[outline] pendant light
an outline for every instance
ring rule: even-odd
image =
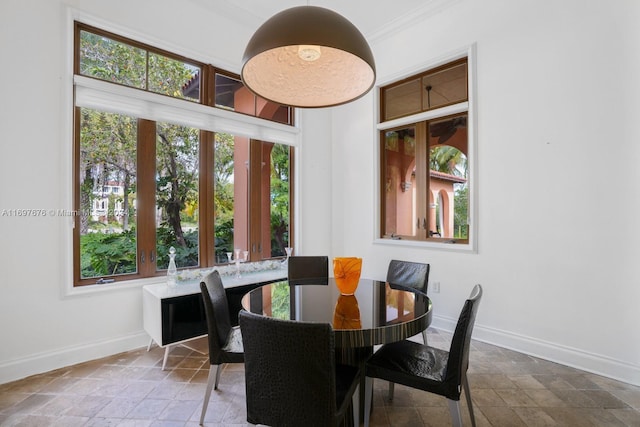
[[[308,5],[287,9],[273,16],[259,27],[248,43],[243,56],[241,75],[244,85],[257,95],[271,101],[295,107],[314,108],[340,105],[361,97],[371,89],[375,81],[375,65],[372,53],[364,37],[356,27],[344,17],[328,9]]]

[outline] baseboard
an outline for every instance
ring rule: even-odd
[[[476,323],[473,332],[473,339],[483,342],[519,352],[553,362],[610,378],[640,387],[640,365],[628,363],[605,356],[534,338],[486,326]],[[453,319],[433,315],[431,327],[452,333],[455,327],[457,319]]]
[[[473,339],[483,342],[582,370],[634,385],[640,387],[640,366],[558,344],[481,325],[476,323],[474,330]],[[150,337],[143,331],[123,337],[85,344],[42,353],[19,359],[0,363],[0,385],[5,383],[68,366],[147,346]],[[434,315],[430,327],[448,332],[454,331],[456,319]]]
[[[16,360],[0,362],[0,384],[2,384],[53,370],[131,350],[148,345],[149,337],[145,332],[141,332],[114,339],[88,343],[37,354]]]

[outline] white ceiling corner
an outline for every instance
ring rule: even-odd
[[[349,20],[360,30],[370,43],[390,35],[397,31],[424,20],[462,0],[399,0],[389,1],[353,0],[312,0],[308,1],[296,0],[188,0],[205,9],[231,20],[253,32],[265,21],[278,12],[295,6],[310,5],[328,8],[342,15]]]

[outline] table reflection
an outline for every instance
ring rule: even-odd
[[[331,323],[336,331],[336,346],[356,347],[372,345],[395,341],[414,335],[427,328],[431,320],[430,301],[425,295],[404,289],[394,289],[384,282],[361,278],[354,296],[341,295],[333,279],[329,279],[329,283],[322,285],[307,284],[291,286],[285,281],[263,286],[252,291],[243,297],[242,305],[245,310],[275,318],[315,322]]]
[[[362,329],[361,317],[357,298],[353,295],[340,295],[336,303],[333,316],[333,329]]]

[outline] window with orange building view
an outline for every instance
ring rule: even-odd
[[[465,58],[381,88],[382,109],[381,114],[383,121],[402,121],[410,123],[385,129],[380,131],[381,187],[381,237],[395,239],[426,240],[448,242],[469,242],[469,210],[468,115],[467,62]]]

